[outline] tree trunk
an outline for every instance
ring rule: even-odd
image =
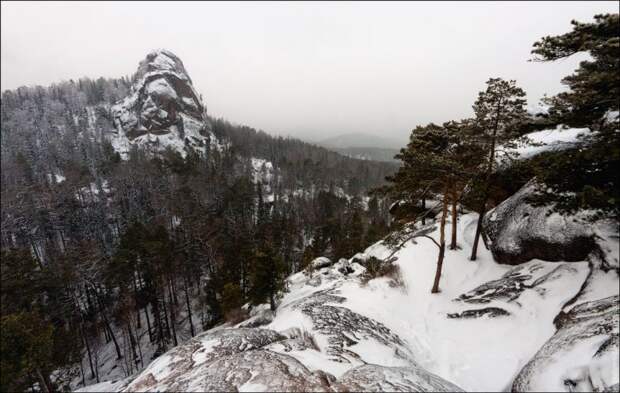
[[[477,251],[482,227],[482,223],[486,210],[486,206],[489,196],[490,188],[490,184],[495,153],[496,138],[498,129],[498,120],[497,120],[493,131],[491,144],[489,154],[489,159],[486,176],[486,181],[484,193],[483,193],[481,205],[479,209],[479,214],[474,241],[472,248],[472,253],[469,260],[475,261],[477,257]],[[498,114],[497,119],[499,119],[499,113],[500,107],[498,103]]]
[[[39,380],[40,387],[44,392],[48,393],[52,393],[53,391],[49,377],[46,377],[45,375],[40,368],[37,367],[35,371]]]
[[[136,351],[136,341],[132,332],[130,320],[131,320],[129,317],[127,324],[127,332],[129,336],[129,338],[131,349],[131,353],[135,363],[136,371],[138,368],[139,359]]]
[[[456,189],[452,195],[452,209],[451,214],[452,218],[451,229],[452,233],[451,234],[451,239],[450,250],[456,250],[457,248],[457,207],[458,201]]]
[[[134,291],[134,295],[136,310],[136,330],[141,329],[140,307],[140,306],[137,287],[136,282],[135,271],[132,277],[132,284]]]
[[[422,206],[423,210],[422,215],[422,225],[425,225],[426,217],[426,210],[425,212],[426,206],[426,198],[422,198]]]
[[[82,386],[86,387],[85,382],[85,375],[83,366],[83,362],[81,358],[80,359],[80,371],[82,379]]]
[[[169,304],[170,312],[170,322],[172,330],[172,334],[174,346],[177,346],[178,344],[175,325],[176,320],[175,311],[175,307],[172,291],[172,285],[169,285],[169,290],[170,306]]]
[[[103,303],[95,289],[95,295],[99,304],[100,310],[101,313],[103,317],[105,330],[107,330],[111,338],[114,343],[115,349],[117,353],[117,359],[121,359],[122,358],[122,354],[119,345],[113,332],[111,328],[111,326],[107,317]]]
[[[439,285],[442,269],[443,262],[445,251],[445,228],[448,206],[447,187],[444,192],[442,207],[442,214],[440,224],[440,232],[439,253],[437,263],[437,267],[433,285],[431,293],[439,293]]]
[[[147,324],[147,329],[149,337],[150,342],[153,343],[153,338],[150,320],[148,309],[148,304],[146,304],[144,308],[145,315]]]
[[[191,337],[195,336],[194,324],[193,326],[191,307],[190,303],[189,294],[188,295],[189,288],[187,280],[187,279],[186,275],[184,278],[184,282],[185,288],[184,287],[186,305],[187,309],[190,328]]]
[[[96,377],[95,371],[93,365],[91,351],[89,343],[85,334],[83,324],[81,324],[81,329],[82,335],[87,351],[89,362],[91,373],[91,379]],[[99,382],[98,379],[97,382]]]
[[[275,299],[275,295],[272,291],[270,294],[270,308],[272,312],[275,312],[276,308]]]
[[[480,236],[482,228],[482,223],[484,216],[486,212],[486,207],[487,197],[485,192],[485,196],[483,197],[483,201],[479,210],[479,217],[477,223],[474,241],[472,248],[472,253],[470,257],[470,261],[475,261],[477,257],[477,252],[479,241]]]

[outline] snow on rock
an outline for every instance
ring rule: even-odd
[[[333,265],[333,263],[329,258],[325,257],[319,257],[315,259],[310,263],[313,269],[319,269]]]
[[[512,387],[514,391],[613,391],[612,387],[617,388],[619,381],[619,318],[620,312],[618,295],[594,301],[583,303],[573,308],[567,314],[560,314],[556,321],[559,329],[541,348],[516,377]]]
[[[209,373],[208,368],[214,363],[227,357],[232,358],[239,353],[260,348],[274,341],[286,338],[273,330],[255,329],[241,329],[224,329],[213,332],[206,332],[197,336],[186,343],[176,347],[162,355],[154,361],[145,369],[127,386],[126,391],[144,391],[155,390],[186,391],[194,390],[200,391],[227,390],[231,389],[209,389],[200,385],[201,373]]]
[[[506,264],[518,264],[534,259],[540,259],[550,261],[582,261],[593,251],[596,245],[592,227],[583,219],[576,215],[567,216],[552,211],[552,206],[532,206],[527,199],[534,195],[538,187],[534,181],[530,181],[523,188],[489,212],[484,218],[484,229],[489,240],[488,244],[496,261]]]
[[[131,94],[111,108],[117,133],[111,141],[114,148],[125,158],[132,146],[146,147],[151,151],[162,151],[168,147],[185,156],[189,148],[200,152],[208,145],[215,142],[210,131],[210,125],[204,114],[205,109],[180,59],[169,51],[157,50],[150,53],[140,64],[134,78]]]
[[[456,386],[425,370],[415,363],[413,354],[401,338],[381,323],[342,306],[346,299],[339,295],[339,287],[349,280],[357,282],[364,268],[348,261],[342,260],[335,264],[320,268],[312,274],[323,277],[322,283],[318,288],[307,283],[313,278],[301,272],[291,276],[289,282],[291,289],[284,297],[276,315],[271,323],[261,328],[248,328],[245,321],[235,327],[206,332],[160,356],[144,370],[126,387],[125,391],[348,391],[354,390],[373,391],[379,386],[389,390],[408,391],[424,390],[451,391],[459,390]],[[346,264],[351,273],[345,275],[341,271]],[[255,316],[263,314],[262,308]]]
[[[580,137],[591,134],[590,128],[569,128],[563,125],[559,125],[553,129],[547,129],[530,133],[525,135],[534,144],[528,145],[523,145],[513,148],[507,150],[517,154],[519,159],[527,159],[544,152],[564,150],[576,146],[580,141]],[[500,153],[497,159],[501,161],[504,155]]]
[[[562,281],[569,280],[573,282],[584,282],[589,272],[587,262],[551,264],[538,261],[531,262],[518,266],[505,273],[501,278],[487,282],[464,294],[454,300],[463,308],[468,309],[459,313],[447,314],[451,318],[469,318],[485,316],[492,317],[507,316],[520,311],[523,307],[524,299],[530,300],[535,299],[538,307],[551,303],[548,308],[559,310],[570,298],[571,293],[575,293],[580,288],[572,288],[572,292],[563,285]]]
[[[460,392],[464,391],[457,386],[446,381],[434,375],[419,367],[387,367],[371,364],[357,367],[345,373],[340,380],[339,383],[345,386],[350,391],[370,391],[409,392]]]
[[[80,389],[76,390],[76,392],[104,392],[119,391],[123,389],[131,382],[131,378],[107,381],[87,386]]]

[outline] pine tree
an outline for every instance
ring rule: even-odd
[[[419,236],[429,238],[438,248],[437,266],[431,293],[439,293],[439,286],[445,253],[446,244],[445,239],[445,229],[452,190],[456,188],[458,181],[464,174],[461,168],[461,155],[459,150],[461,134],[455,133],[444,127],[432,123],[426,126],[418,126],[411,132],[409,144],[397,156],[403,163],[396,175],[387,179],[392,183],[383,189],[384,192],[406,200],[414,204],[419,201],[432,195],[438,195],[440,199],[441,212],[439,222],[439,241],[428,236],[428,230],[424,229],[420,231],[408,229],[403,232],[405,239],[396,239],[402,245],[407,241]],[[419,212],[414,210],[410,217],[414,222],[419,219]]]
[[[483,189],[480,204],[478,211],[479,215],[470,260],[476,260],[477,250],[482,227],[482,222],[487,209],[491,180],[495,164],[496,154],[500,146],[506,149],[514,146],[515,139],[519,137],[519,128],[526,115],[525,104],[526,106],[525,92],[517,86],[515,80],[507,81],[500,78],[490,78],[487,82],[487,87],[485,91],[481,91],[473,107],[475,115],[475,124],[480,142],[486,152],[487,157],[481,175],[483,180],[481,185]]]
[[[538,167],[537,179],[547,185],[541,195],[543,200],[556,202],[555,207],[562,212],[569,212],[578,209],[592,209],[620,220],[620,183],[618,169],[620,165],[620,100],[620,14],[594,15],[594,23],[571,22],[574,28],[570,32],[556,36],[548,36],[535,43],[532,52],[535,56],[533,60],[543,62],[562,60],[578,53],[588,53],[592,58],[582,61],[574,73],[563,78],[562,82],[568,90],[546,100],[549,105],[549,123],[575,127],[588,127],[592,132],[583,137],[577,147],[560,153],[546,155]]]

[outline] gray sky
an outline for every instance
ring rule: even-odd
[[[1,89],[5,90],[24,85],[43,85],[78,77],[116,77],[133,74],[140,60],[153,48],[166,48],[177,54],[183,61],[198,91],[202,93],[210,114],[277,134],[316,139],[338,134],[361,132],[405,140],[413,126],[431,121],[438,122],[470,116],[472,103],[488,78],[497,76],[514,79],[527,91],[530,102],[536,102],[544,93],[553,94],[561,90],[560,79],[576,67],[578,58],[547,64],[528,62],[532,43],[544,35],[562,34],[570,29],[570,19],[589,21],[595,13],[618,12],[618,2],[482,3],[441,2],[385,3],[284,3],[175,3],[155,2],[119,3],[3,3],[1,9]]]

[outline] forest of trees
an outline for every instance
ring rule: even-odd
[[[370,188],[379,186],[398,165],[355,160],[291,138],[275,138],[249,127],[234,125],[222,119],[211,119],[211,129],[223,144],[204,155],[190,153],[185,159],[171,150],[156,155],[134,148],[126,161],[112,148],[108,136],[114,133],[109,106],[129,92],[131,78],[115,79],[67,81],[50,87],[21,88],[3,93],[1,104],[2,128],[2,371],[1,390],[19,390],[35,384],[50,392],[62,382],[58,376],[50,377],[54,370],[78,366],[83,380],[99,381],[99,350],[103,343],[112,343],[118,360],[130,375],[150,362],[147,352],[157,356],[179,342],[179,325],[188,326],[192,336],[225,320],[238,318],[242,305],[268,303],[274,310],[286,276],[301,269],[315,257],[347,258],[381,238],[388,230],[387,199],[365,195]],[[271,161],[273,168],[261,168],[266,175],[257,175],[252,158]],[[151,352],[140,345],[142,335],[148,335]]]

